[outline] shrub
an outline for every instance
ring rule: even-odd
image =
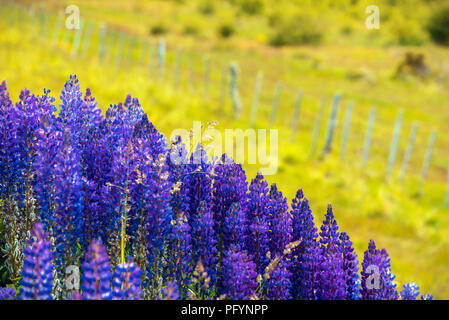
[[[213,14],[215,10],[213,2],[209,0],[203,0],[198,6],[198,11],[204,15],[211,15]]]
[[[162,35],[167,33],[168,31],[168,29],[166,25],[162,23],[158,23],[150,27],[150,34],[153,35]]]
[[[440,10],[435,11],[435,12],[431,17],[427,25],[427,30],[433,41],[437,43],[445,45],[449,45],[449,6]]]
[[[392,21],[392,25],[390,29],[392,33],[393,38],[393,42],[400,45],[409,46],[418,46],[424,44],[426,41],[426,35],[419,24],[411,23],[407,20],[401,17]]]
[[[245,14],[252,15],[260,14],[263,10],[264,6],[264,4],[262,0],[240,0],[238,3],[241,11],[245,13]]]
[[[323,34],[319,25],[315,20],[305,15],[298,15],[300,16],[295,16],[284,21],[277,21],[274,32],[269,41],[272,46],[297,45],[310,44],[316,45],[322,42]]]
[[[195,24],[188,24],[184,26],[183,33],[186,35],[191,35],[195,36],[199,34],[200,28]]]
[[[228,38],[235,34],[235,28],[233,24],[229,23],[222,23],[218,28],[218,34],[223,38]]]

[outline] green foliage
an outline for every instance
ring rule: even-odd
[[[283,20],[275,22],[276,26],[273,34],[269,40],[270,45],[274,46],[295,45],[302,45],[307,44],[316,45],[321,43],[323,39],[323,33],[318,22],[307,15],[303,14],[298,14],[284,21]]]
[[[168,32],[168,28],[164,23],[160,22],[150,27],[150,34],[153,35],[163,35],[167,33]]]
[[[183,34],[192,36],[196,36],[200,34],[201,32],[201,28],[197,25],[199,24],[193,23],[189,23],[185,25],[183,30]]]
[[[215,9],[213,1],[209,0],[202,0],[198,6],[198,11],[204,15],[211,15],[214,13]]]
[[[449,7],[446,7],[435,11],[429,20],[427,27],[427,29],[433,41],[439,44],[449,45]]]
[[[231,23],[227,22],[223,22],[225,23],[220,24],[218,28],[218,33],[220,37],[225,38],[229,38],[234,35],[236,31],[235,26]]]
[[[237,2],[242,12],[249,15],[255,15],[259,14],[263,11],[264,7],[264,2],[261,0],[240,0]]]

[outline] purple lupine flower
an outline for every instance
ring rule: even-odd
[[[142,271],[131,260],[131,258],[128,258],[128,262],[123,264],[119,264],[116,268],[113,274],[112,287],[112,298],[115,300],[140,300],[142,292],[141,285],[141,277]]]
[[[216,165],[214,169],[214,180],[212,192],[212,210],[214,214],[215,226],[215,232],[219,238],[218,247],[222,255],[224,255],[225,249],[223,245],[222,235],[223,235],[225,219],[228,212],[233,203],[240,203],[242,206],[246,200],[247,185],[245,172],[240,164],[235,163],[224,153],[221,158],[221,162]]]
[[[387,300],[397,300],[399,299],[399,295],[396,289],[397,285],[394,281],[396,277],[391,271],[391,260],[385,248],[384,247],[381,251],[382,256],[383,268],[385,271],[386,278],[385,285],[383,288],[382,296]]]
[[[182,141],[180,136],[177,136],[172,142],[170,149],[167,154],[167,164],[169,175],[169,180],[171,184],[171,194],[170,203],[173,215],[172,226],[167,251],[167,255],[168,265],[166,275],[169,278],[174,278],[179,285],[179,289],[176,290],[177,294],[184,298],[189,278],[185,276],[193,271],[192,254],[190,228],[186,214],[187,205],[181,192],[182,181],[186,170],[187,158],[187,152],[185,145]]]
[[[359,300],[360,283],[358,271],[358,264],[357,256],[353,247],[352,242],[349,237],[344,231],[340,235],[341,247],[343,258],[344,280],[345,284],[346,300]]]
[[[266,267],[265,272],[269,277],[264,288],[265,295],[268,299],[279,300],[286,300],[291,298],[288,288],[291,286],[290,281],[291,274],[289,269],[291,261],[291,251],[287,249],[287,245],[291,242],[292,224],[291,217],[288,208],[287,200],[277,188],[276,184],[271,184],[268,209],[268,219],[270,228],[269,233],[270,243],[269,241],[270,256],[274,258],[273,262],[277,260],[271,271],[268,271],[270,265]]]
[[[269,202],[268,185],[261,173],[258,173],[255,178],[251,181],[249,188],[249,192],[247,196],[246,208],[248,227],[248,233],[246,247],[248,253],[252,258],[256,265],[256,270],[259,274],[263,273],[264,268],[268,265],[269,260],[267,257],[267,253],[269,250],[269,231],[268,208]]]
[[[412,283],[407,283],[403,285],[403,289],[400,293],[400,296],[402,300],[416,300],[420,293],[419,290],[419,285],[418,287],[415,283],[411,282]]]
[[[50,249],[51,243],[47,239],[49,235],[45,232],[41,223],[36,223],[34,227],[31,231],[31,236],[27,241],[27,246],[24,251],[25,258],[22,273],[21,272],[22,278],[20,281],[21,288],[20,289],[20,299],[25,300],[51,300],[51,293],[53,285],[53,275],[52,254]]]
[[[55,213],[54,222],[55,251],[55,260],[58,270],[62,271],[65,265],[77,264],[79,258],[76,251],[77,243],[83,243],[84,235],[82,227],[84,219],[83,215],[83,187],[85,181],[81,173],[81,167],[79,157],[75,150],[70,145],[66,144],[61,149],[56,156],[53,172],[53,180]]]
[[[13,186],[13,182],[17,179],[18,171],[18,157],[19,153],[18,146],[16,142],[16,132],[18,123],[16,120],[17,114],[8,93],[5,80],[0,85],[0,193],[3,197],[12,192]]]
[[[162,298],[159,299],[168,300],[178,300],[179,298],[179,292],[178,287],[175,281],[171,281],[167,283],[165,287],[162,288]]]
[[[292,297],[298,299],[315,300],[315,292],[317,285],[317,280],[315,277],[318,262],[317,258],[319,251],[319,245],[317,241],[318,234],[314,222],[314,218],[310,208],[308,199],[304,197],[304,192],[300,189],[296,192],[296,196],[292,201],[291,209],[292,223],[292,235],[293,241],[299,241],[299,245],[292,249],[291,286],[291,291]]]
[[[241,203],[233,203],[230,208],[226,215],[225,220],[222,237],[223,241],[223,244],[226,249],[231,249],[244,250],[247,234],[247,224],[246,213],[242,207]]]
[[[0,301],[3,300],[14,300],[18,299],[14,296],[16,296],[16,292],[14,288],[12,287],[3,287],[5,288],[0,288]]]
[[[340,242],[339,237],[340,233],[338,231],[339,227],[335,218],[331,204],[329,204],[326,212],[325,219],[322,224],[320,228],[320,238],[319,243],[325,248],[327,248],[333,244],[338,247],[340,246]]]
[[[62,131],[58,123],[54,114],[56,107],[40,117],[39,127],[36,130],[36,140],[35,147],[36,153],[33,165],[36,177],[35,179],[34,190],[39,204],[41,221],[44,223],[45,228],[49,230],[53,228],[55,217],[55,194],[53,190],[54,182],[54,170],[56,159],[61,147],[63,140]]]
[[[276,184],[272,184],[270,191],[270,198],[268,210],[269,215],[268,219],[269,219],[270,230],[269,235],[270,241],[269,245],[271,256],[282,256],[285,248],[292,240],[291,232],[292,234],[292,222],[290,213],[288,211],[288,206],[287,199],[283,196],[282,192],[278,190]]]
[[[85,257],[85,261],[82,266],[83,270],[81,287],[83,300],[111,300],[111,268],[109,262],[109,258],[100,239],[96,240],[93,240],[89,246]]]
[[[291,285],[290,280],[291,274],[289,270],[290,262],[286,257],[278,257],[274,261],[267,266],[265,272],[267,279],[264,286],[264,295],[267,299],[272,300],[287,300],[292,298],[288,289]]]
[[[219,292],[220,295],[224,294],[227,299],[240,300],[247,300],[254,296],[256,292],[257,284],[256,280],[257,274],[255,270],[255,265],[248,257],[245,253],[231,249],[226,252],[221,270],[222,287],[222,291]]]
[[[429,294],[422,294],[421,296],[421,300],[433,300],[433,295]]]
[[[166,278],[174,278],[179,285],[178,293],[181,297],[185,297],[189,279],[186,275],[190,274],[193,270],[191,236],[191,229],[186,218],[182,212],[176,212],[175,210],[173,219],[171,223],[172,225],[167,251],[167,257]]]
[[[182,179],[181,189],[181,193],[185,207],[186,213],[190,223],[194,219],[201,202],[205,202],[209,204],[211,200],[212,186],[212,177],[211,173],[212,169],[212,164],[208,162],[207,155],[203,145],[202,144],[198,144],[195,150],[190,157],[190,162],[186,164]]]
[[[192,245],[193,259],[196,263],[201,262],[210,278],[210,286],[214,284],[216,276],[216,257],[217,253],[216,246],[217,241],[216,240],[214,230],[214,225],[213,214],[208,203],[202,201],[199,205],[195,216],[192,220],[191,225]]]
[[[362,263],[361,280],[361,299],[366,300],[398,300],[398,295],[396,289],[395,290],[396,285],[393,281],[395,277],[391,274],[389,257],[385,250],[378,250],[373,240],[370,240],[367,251],[364,254],[364,259]]]
[[[344,263],[342,255],[341,246],[339,238],[338,226],[333,213],[332,206],[329,204],[326,215],[321,227],[320,236],[320,244],[319,253],[320,265],[317,271],[317,275],[319,283],[316,293],[317,299],[324,300],[340,300],[346,298],[344,273],[343,264]]]

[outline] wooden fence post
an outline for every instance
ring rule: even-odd
[[[116,69],[119,69],[121,61],[125,39],[125,34],[122,32],[119,33],[118,41],[116,57],[115,64]]]
[[[448,171],[447,184],[446,199],[445,204],[446,202],[446,207],[449,207],[449,163],[448,166]]]
[[[314,131],[312,141],[311,149],[310,153],[310,157],[312,157],[315,155],[318,143],[321,127],[324,110],[325,104],[325,99],[323,96],[320,100],[320,101],[315,122]]]
[[[393,171],[397,152],[400,135],[404,111],[401,109],[398,114],[394,130],[393,138],[392,141],[388,160],[387,171],[387,179],[389,179],[390,178]]]
[[[210,60],[208,56],[207,55],[204,59],[203,63],[204,67],[204,95],[205,99],[208,99],[209,95],[209,90],[210,72]]]
[[[160,39],[158,42],[158,64],[159,74],[159,78],[162,79],[164,74],[165,59],[166,51],[165,41],[164,39]]]
[[[418,125],[415,121],[412,126],[406,150],[404,157],[400,175],[400,179],[401,181],[405,179],[406,174],[409,164],[415,141],[418,128]]]
[[[54,29],[52,37],[52,45],[56,47],[63,27],[64,17],[63,13],[60,11],[59,11],[56,22],[55,23]]]
[[[130,36],[129,39],[128,47],[127,52],[127,62],[128,64],[131,63],[134,57],[134,53],[135,49],[136,40],[135,36]]]
[[[376,116],[376,109],[372,108],[370,112],[367,129],[365,138],[363,154],[362,159],[362,164],[361,166],[363,170],[366,167],[369,157],[370,148],[372,135]]]
[[[254,125],[256,121],[259,103],[262,86],[263,78],[263,72],[260,70],[257,74],[256,78],[256,82],[252,106],[250,118],[250,126]]]
[[[78,54],[79,49],[80,47],[83,29],[84,21],[82,20],[81,19],[79,29],[76,30],[75,35],[73,39],[72,48],[72,53],[71,51],[72,58],[75,58]]]
[[[341,97],[341,93],[335,93],[333,97],[333,101],[332,105],[331,114],[329,120],[327,132],[326,137],[325,144],[322,157],[324,158],[327,154],[331,152],[334,135],[335,128],[337,123],[337,120],[338,108]]]
[[[436,131],[437,130],[433,129],[429,138],[428,146],[422,168],[421,175],[420,191],[418,192],[421,194],[423,190],[424,184],[427,177],[429,167],[435,142],[436,138]]]
[[[188,59],[188,63],[189,81],[189,88],[190,92],[194,92],[195,90],[195,85],[194,68],[194,64],[193,57],[190,55]]]
[[[272,108],[269,120],[269,127],[271,128],[273,125],[275,121],[278,107],[281,93],[282,91],[283,85],[282,81],[279,81],[276,88],[273,99],[272,104]]]
[[[181,49],[177,49],[176,54],[174,78],[174,87],[177,89],[179,87],[180,81],[181,65],[182,61],[182,53]]]
[[[107,27],[106,24],[102,23],[100,26],[99,46],[99,51],[98,56],[100,62],[103,58],[105,53],[105,44],[107,31]]]
[[[294,143],[296,139],[296,136],[297,130],[300,114],[300,110],[302,99],[302,91],[300,88],[297,92],[296,98],[295,100],[293,117],[292,121],[291,142]]]
[[[223,110],[225,106],[226,102],[226,98],[228,85],[228,79],[227,74],[228,76],[228,71],[226,66],[223,66],[222,69],[221,75],[221,79],[220,100],[220,104],[221,110]]]
[[[89,21],[86,28],[86,31],[82,48],[82,56],[84,57],[87,55],[89,47],[90,47],[90,42],[92,37],[93,25],[92,21]]]
[[[353,104],[354,103],[350,102],[347,107],[345,117],[344,127],[342,139],[340,154],[340,159],[343,160],[346,158],[347,144],[350,132],[351,119],[352,117]]]
[[[241,112],[242,106],[239,93],[238,90],[238,78],[239,70],[238,65],[234,62],[230,64],[230,95],[234,112],[234,118],[239,118]]]

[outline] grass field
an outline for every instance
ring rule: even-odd
[[[422,289],[440,299],[449,297],[449,211],[445,206],[445,199],[449,154],[449,137],[446,132],[449,119],[448,93],[449,49],[431,44],[424,26],[434,8],[443,4],[436,1],[380,1],[381,19],[380,31],[365,29],[366,9],[369,1],[321,1],[319,5],[311,1],[262,1],[264,9],[253,12],[243,5],[244,1],[110,1],[107,7],[100,1],[77,1],[85,27],[91,25],[93,32],[89,47],[86,51],[82,41],[78,55],[72,55],[75,32],[65,31],[54,42],[53,35],[58,13],[65,7],[64,1],[16,1],[22,6],[12,14],[10,3],[3,1],[1,5],[0,38],[0,78],[5,79],[14,100],[24,87],[39,93],[48,87],[56,97],[69,74],[77,73],[83,87],[89,86],[102,107],[124,100],[127,93],[137,96],[153,121],[162,132],[169,134],[174,128],[191,128],[193,120],[219,120],[219,128],[248,128],[257,71],[263,71],[264,75],[260,106],[255,128],[267,128],[276,83],[282,80],[284,85],[274,126],[279,132],[279,169],[277,175],[267,177],[269,182],[276,182],[290,200],[300,186],[310,200],[316,220],[322,221],[328,201],[333,204],[340,227],[350,234],[360,258],[370,239],[375,239],[378,246],[386,248],[391,255],[393,271],[401,284],[415,280]],[[323,160],[318,156],[309,157],[316,115],[321,97],[325,97],[326,105],[318,150],[322,148],[333,92],[341,92],[342,96],[333,152]],[[281,24],[302,15],[309,17],[311,25],[323,31],[320,43],[280,47],[269,45],[278,31],[289,32]],[[233,118],[229,95],[223,108],[220,104],[221,73],[230,61],[236,61],[240,68],[239,90],[243,103],[242,115],[237,121]],[[393,77],[406,52],[422,53],[431,74],[425,79],[412,76]],[[385,179],[388,155],[396,117],[401,108],[405,112],[394,173],[391,179]],[[368,117],[371,107],[378,108],[369,162],[363,171],[360,166]],[[398,177],[413,120],[418,121],[419,127],[407,177],[401,182]],[[351,101],[355,104],[346,160],[340,160],[339,155],[346,105]],[[419,195],[421,168],[432,129],[437,129],[437,137],[423,194]],[[290,142],[290,129],[296,91],[300,88],[304,92],[295,144]],[[155,61],[156,41],[163,36],[167,44],[167,57],[163,79],[158,77]],[[128,34],[125,44],[136,43],[132,51],[125,49],[119,67],[115,68],[119,30]],[[99,62],[98,56],[99,39],[98,29],[103,21],[108,27],[105,58]],[[211,73],[209,97],[205,99],[203,89],[203,58],[210,58]],[[174,87],[175,57],[180,48],[183,55],[179,88]],[[222,26],[231,26],[235,33],[226,39],[219,34]],[[39,4],[45,7],[44,29],[39,26]],[[248,176],[252,178],[258,170],[257,166],[246,166]],[[192,79],[189,70],[190,62],[194,73]]]

